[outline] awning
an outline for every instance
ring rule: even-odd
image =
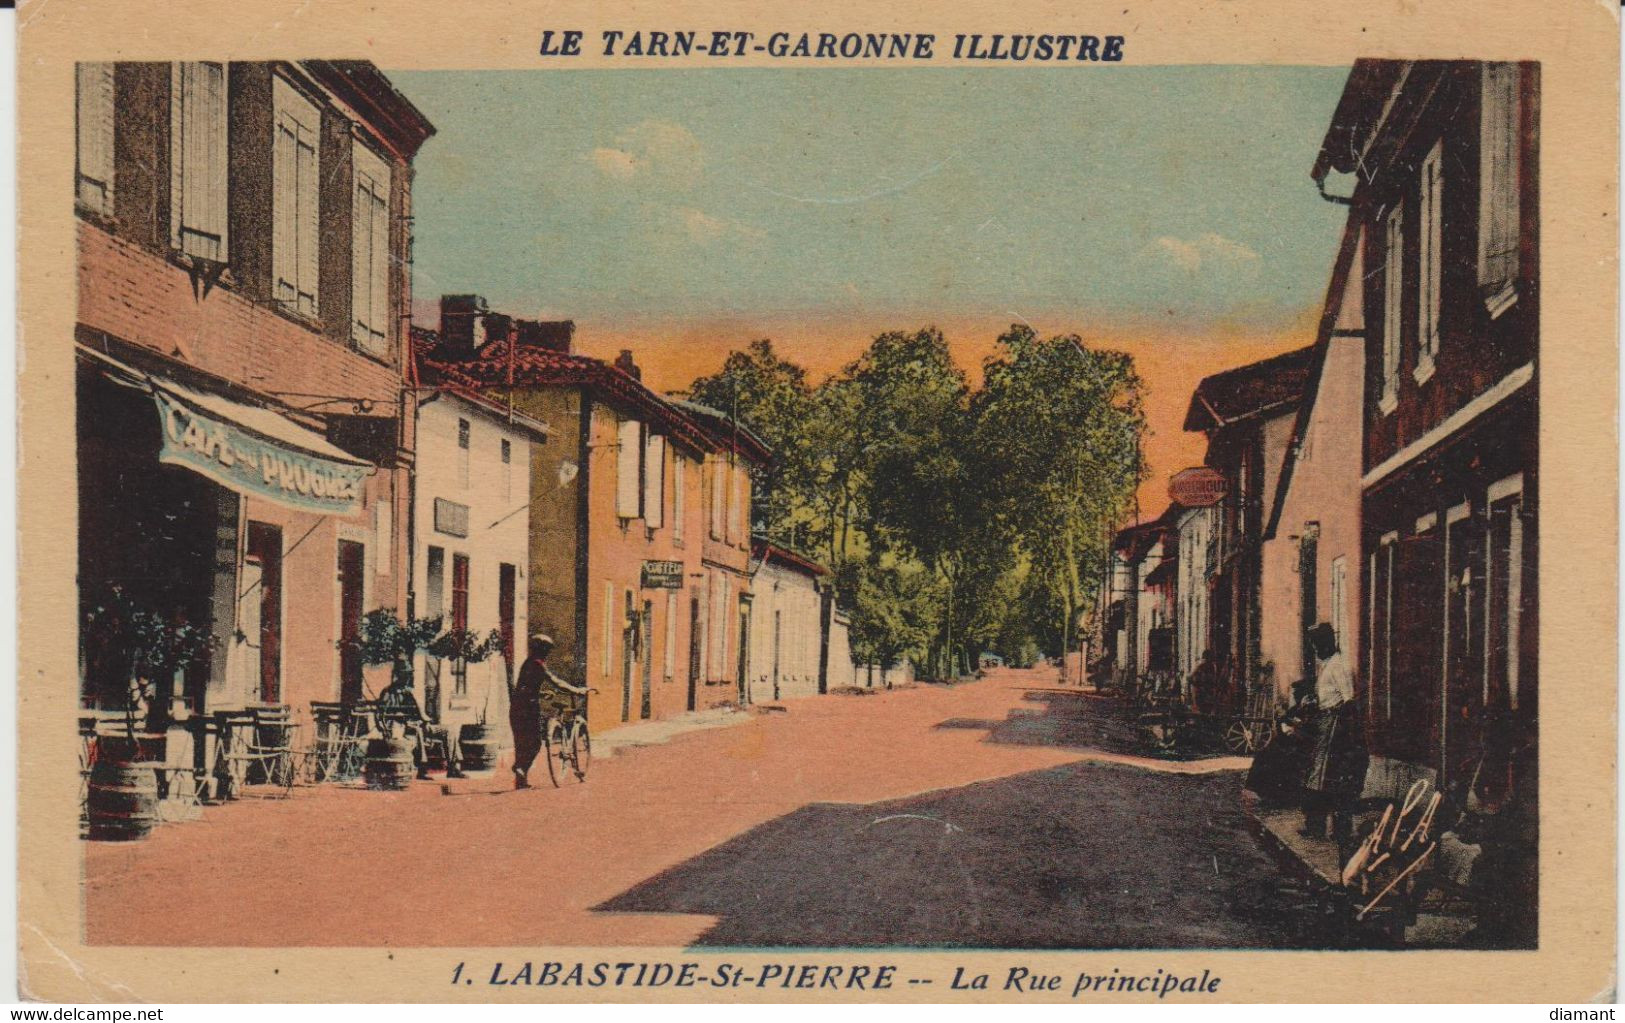
[[[324,437],[269,408],[255,406],[191,388],[158,373],[139,371],[97,352],[86,350],[125,382],[153,395],[160,423],[162,443],[158,461],[188,468],[233,491],[274,502],[299,511],[351,516],[360,510],[363,481],[376,467],[335,446]]]

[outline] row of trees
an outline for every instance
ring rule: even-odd
[[[1041,339],[1027,326],[1016,325],[1001,336],[974,389],[937,329],[879,334],[859,358],[818,384],[764,339],[729,355],[719,373],[694,381],[689,397],[735,416],[775,449],[775,461],[756,479],[753,530],[823,560],[832,569],[839,603],[851,611],[853,652],[866,661],[890,666],[910,657],[932,678],[966,671],[981,651],[994,650],[1019,663],[1074,647],[1073,629],[1105,566],[1106,542],[1128,508],[1144,472],[1142,386],[1130,356],[1087,347],[1076,335]]]

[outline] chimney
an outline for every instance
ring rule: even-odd
[[[486,301],[478,295],[466,294],[462,295],[443,295],[441,299],[440,340],[433,357],[443,361],[466,361],[473,358],[476,350],[475,339],[475,321],[486,313]]]
[[[510,340],[513,334],[514,319],[508,315],[497,313],[487,313],[484,319],[483,341],[480,346],[482,350],[485,346]]]
[[[614,365],[619,369],[636,380],[641,380],[641,373],[634,361],[632,351],[628,349],[622,349],[615,361]]]
[[[566,354],[573,354],[575,350],[573,340],[575,325],[574,321],[550,321],[518,320],[517,325],[517,344],[522,347],[536,348]]]

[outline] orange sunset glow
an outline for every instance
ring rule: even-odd
[[[874,334],[887,329],[915,329],[933,322],[943,330],[960,364],[977,380],[982,360],[993,352],[997,335],[1007,328],[1011,319],[954,320],[893,317],[881,325],[800,320],[628,326],[581,322],[576,345],[585,354],[612,359],[620,349],[631,348],[646,382],[659,391],[681,390],[696,378],[716,371],[729,353],[760,337],[770,338],[783,356],[806,367],[815,382],[837,371],[860,354]],[[1301,347],[1313,341],[1313,310],[1308,310],[1294,326],[1264,331],[1219,325],[1210,330],[1082,329],[1066,326],[1059,320],[1032,323],[1044,335],[1077,331],[1091,347],[1112,347],[1132,355],[1145,382],[1148,431],[1144,449],[1151,474],[1139,490],[1140,518],[1156,517],[1166,506],[1168,477],[1185,467],[1202,463],[1206,438],[1182,429],[1186,408],[1196,384],[1207,375]]]

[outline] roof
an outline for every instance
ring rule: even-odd
[[[1183,428],[1188,431],[1204,431],[1226,426],[1273,411],[1286,411],[1301,400],[1314,356],[1315,346],[1311,345],[1290,352],[1206,377],[1198,385],[1192,397]]]
[[[299,62],[306,72],[363,116],[386,144],[406,160],[411,160],[426,140],[436,132],[435,127],[422,112],[395,87],[391,80],[370,61],[356,60],[307,60]]]
[[[1402,84],[1411,66],[1410,62],[1384,59],[1361,59],[1354,63],[1334,112],[1311,173],[1313,180],[1322,181],[1328,172],[1351,173],[1360,165],[1360,157],[1372,132],[1380,124],[1396,85]]]
[[[520,345],[514,348],[511,338],[491,342],[482,347],[472,359],[457,361],[436,360],[431,357],[438,340],[433,331],[419,330],[413,334],[413,352],[419,380],[426,384],[451,380],[471,391],[488,395],[489,391],[547,386],[584,387],[605,402],[663,428],[669,437],[696,452],[711,451],[720,446],[697,422],[618,367],[597,358]]]
[[[829,570],[811,558],[759,536],[754,536],[752,540],[752,552],[761,562],[771,560],[813,577],[828,575]]]
[[[766,463],[772,460],[772,450],[762,438],[739,420],[711,407],[687,399],[668,398],[667,401],[689,415],[720,445],[761,463]]]

